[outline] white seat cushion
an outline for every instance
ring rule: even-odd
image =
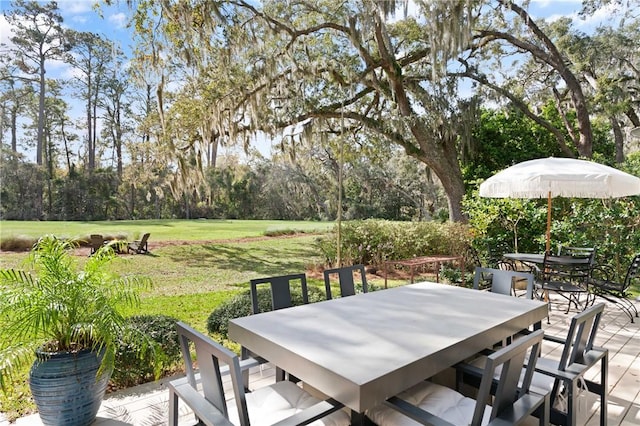
[[[424,381],[406,391],[400,393],[398,397],[418,407],[455,425],[469,425],[472,419],[476,401],[466,397],[452,389],[426,381]],[[367,411],[366,415],[375,423],[380,426],[420,426],[420,424],[391,408],[384,405],[380,405]],[[489,423],[491,408],[486,406],[482,424]]]
[[[321,401],[311,395],[292,382],[288,381],[280,381],[272,385],[260,388],[246,394],[247,407],[251,426],[270,425],[287,418]],[[329,415],[310,424],[314,426],[346,426],[350,424],[349,416],[341,409]],[[236,407],[231,407],[229,411],[230,419],[234,424],[239,425]]]

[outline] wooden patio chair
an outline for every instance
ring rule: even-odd
[[[600,426],[605,426],[607,421],[608,375],[608,349],[595,346],[595,341],[605,305],[600,303],[577,314],[572,318],[567,335],[563,338],[544,334],[544,340],[553,345],[561,344],[563,348],[559,360],[555,357],[540,357],[536,365],[531,387],[537,392],[550,392],[550,420],[553,425],[577,425],[579,389],[584,382],[585,391],[598,395],[600,399]],[[459,390],[463,383],[477,388],[481,382],[482,372],[478,367],[483,364],[482,356],[468,363],[461,363],[456,366],[457,386]],[[599,367],[599,381],[591,380],[585,376],[588,371]],[[494,376],[493,393],[499,384],[498,376]],[[564,400],[564,404],[558,403]]]
[[[367,411],[366,415],[378,426],[409,426],[417,423],[425,425],[518,425],[534,413],[538,417],[540,426],[549,424],[550,402],[550,392],[538,393],[531,390],[531,384],[544,331],[538,330],[493,353],[484,359],[483,367],[479,370],[481,377],[479,390],[475,399],[467,397],[450,388],[427,381],[422,382],[397,396],[390,398],[382,405]],[[498,387],[494,386],[494,378],[496,374],[500,377]],[[487,405],[491,395],[494,395],[491,405]]]
[[[250,280],[250,291],[252,307],[252,314],[256,314],[260,313],[258,290],[259,287],[268,286],[271,294],[271,310],[276,310],[290,307],[293,305],[292,296],[292,285],[299,282],[303,304],[308,304],[308,295],[306,275],[303,273],[289,275],[269,277]],[[251,353],[247,348],[241,347],[241,359],[246,359],[253,358],[262,363],[268,362],[258,355]],[[296,382],[300,381],[296,377],[289,375],[283,370],[276,366],[276,381],[284,380],[287,375],[290,381]],[[248,388],[248,372],[245,372],[243,379],[246,388]]]
[[[150,236],[150,233],[145,233],[140,240],[136,240],[128,243],[127,251],[132,252],[138,254],[148,254],[148,240]]]
[[[99,234],[91,234],[89,243],[90,247],[90,253],[91,255],[97,252],[100,248],[104,246],[105,242],[103,235]]]
[[[354,273],[359,274],[361,280],[362,292],[367,294],[368,288],[368,284],[367,284],[365,267],[361,264],[336,268],[324,270],[324,277],[327,301],[328,300],[332,299],[331,284],[331,278],[333,275],[337,275],[340,288],[340,297],[352,296],[356,294],[356,285],[354,279]]]
[[[248,426],[252,423],[257,424],[305,424],[341,426],[349,426],[349,416],[341,409],[344,405],[332,399],[319,400],[292,382],[282,381],[246,393],[242,381],[242,363],[236,354],[210,338],[181,322],[177,322],[178,337],[186,369],[186,378],[178,379],[169,382],[169,425],[177,425],[179,416],[178,407],[180,399],[193,410],[200,424],[222,426]],[[232,395],[226,395],[221,376],[226,374],[230,375],[236,411],[227,406],[227,400]],[[194,348],[196,357],[191,356],[190,343]],[[195,372],[195,358],[199,374]]]

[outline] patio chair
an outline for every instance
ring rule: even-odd
[[[481,382],[476,399],[469,398],[452,389],[427,381],[422,382],[410,389],[394,397],[388,399],[384,404],[366,412],[367,417],[380,426],[395,426],[412,425],[416,422],[426,425],[511,425],[520,423],[534,413],[540,418],[539,425],[546,425],[549,421],[550,400],[549,391],[540,394],[531,390],[531,382],[538,357],[539,349],[543,336],[542,329],[518,340],[486,357],[484,367],[481,371]],[[494,376],[498,372],[500,378],[498,386],[491,393],[494,383]],[[527,362],[522,382],[519,381],[525,360]],[[493,393],[494,397],[491,406],[486,405]]]
[[[606,425],[607,419],[607,404],[608,350],[594,345],[601,318],[605,305],[601,303],[591,307],[576,315],[572,318],[566,338],[545,335],[544,340],[554,344],[563,344],[563,349],[559,359],[542,357],[537,362],[531,386],[537,392],[550,392],[550,420],[552,424],[575,426],[578,413],[577,399],[579,394],[579,387],[582,382],[586,385],[586,391],[600,395],[600,425]],[[457,388],[461,388],[463,383],[478,387],[483,377],[478,366],[483,364],[482,356],[470,363],[461,363],[456,366]],[[585,373],[600,363],[599,383],[586,378]],[[494,385],[498,386],[499,379],[496,375],[494,379]],[[565,404],[559,404],[562,400]]]
[[[140,240],[136,240],[132,242],[128,243],[127,251],[132,252],[138,254],[148,254],[148,240],[150,236],[150,233],[145,233]]]
[[[546,300],[549,304],[549,311],[551,311],[551,299],[548,292],[553,292],[564,298],[568,301],[567,309],[565,313],[569,313],[572,303],[578,310],[582,310],[589,305],[590,298],[588,288],[589,284],[589,280],[594,263],[595,251],[586,256],[557,256],[547,252],[544,257],[542,268],[538,271],[538,275],[536,281],[536,290],[541,293],[540,298]],[[586,300],[582,303],[580,299],[582,294],[586,295]]]
[[[596,251],[596,247],[579,247],[559,245],[557,255],[560,256],[566,255],[567,256],[575,256],[580,257],[591,256]]]
[[[623,281],[619,281],[615,280],[615,272],[612,267],[605,265],[599,265],[594,267],[592,271],[592,275],[589,281],[590,289],[595,295],[603,298],[608,301],[613,303],[628,315],[632,323],[634,322],[634,316],[638,318],[638,311],[633,302],[628,299],[631,295],[629,292],[630,287],[634,279],[638,279],[640,272],[640,254],[637,254],[632,260],[627,270]]]
[[[322,401],[314,397],[297,385],[288,381],[281,381],[246,393],[242,385],[241,362],[236,354],[208,337],[179,321],[177,327],[179,341],[186,369],[186,378],[177,379],[169,382],[169,425],[173,426],[178,424],[178,405],[180,399],[192,409],[198,421],[205,425],[226,426],[236,425],[249,426],[252,420],[257,424],[275,424],[286,419],[287,424],[307,424],[316,419],[318,425],[332,425],[340,426],[349,424],[349,416],[341,409],[343,405],[332,399]],[[222,378],[226,374],[230,375],[236,410],[228,408]],[[199,374],[195,372],[194,360],[190,351],[190,343],[194,346]]]
[[[90,249],[90,253],[91,255],[97,252],[100,248],[104,246],[105,242],[103,235],[99,234],[91,234],[89,243]]]
[[[499,259],[494,257],[490,262],[490,265],[484,265],[476,249],[469,245],[465,251],[465,264],[467,268],[471,267],[474,274],[474,288],[479,289],[487,289],[491,288],[492,276],[490,269],[493,270],[516,270],[515,263],[507,259]],[[479,267],[485,269],[478,278],[478,287],[476,287],[476,269]]]
[[[340,290],[340,297],[352,296],[356,294],[356,287],[354,279],[354,273],[360,275],[362,290],[366,294],[368,290],[368,287],[364,265],[360,264],[324,270],[324,277],[327,300],[332,299],[331,284],[331,277],[337,273]]]
[[[271,310],[276,310],[290,307],[293,305],[292,292],[292,284],[299,282],[301,290],[301,299],[304,304],[308,304],[308,295],[306,274],[296,274],[263,278],[255,279],[250,280],[250,291],[252,307],[252,314],[260,314],[259,297],[258,287],[268,286],[271,294]],[[255,358],[263,362],[267,362],[243,347],[241,350],[241,355],[242,359]],[[286,375],[284,371],[276,366],[276,381],[284,380]],[[299,380],[293,376],[289,376],[289,381],[298,382]],[[245,385],[248,389],[248,374],[244,376]]]
[[[252,307],[252,314],[260,313],[260,309],[258,301],[258,287],[268,285],[270,290],[272,306],[272,310],[287,308],[292,306],[292,284],[296,282],[300,282],[302,302],[308,304],[308,295],[306,275],[304,273],[300,274],[296,274],[254,279],[250,280],[250,288]]]
[[[516,296],[516,284],[521,281],[526,281],[525,295],[527,299],[533,299],[534,287],[534,276],[530,273],[511,270],[488,268],[476,267],[474,276],[473,289],[480,289],[480,285],[481,281],[488,281],[489,285],[488,290],[500,294]]]
[[[534,291],[534,276],[532,273],[509,270],[476,267],[474,276],[473,289],[479,290],[481,282],[488,282],[489,286],[484,289],[494,293],[510,296],[518,297],[516,289],[524,286],[525,295],[527,299],[533,299]],[[500,344],[504,346],[511,343],[512,337],[508,337]],[[533,328],[537,330],[541,328],[541,323],[536,323]],[[521,334],[530,332],[527,328],[518,333]]]

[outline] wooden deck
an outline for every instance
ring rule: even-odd
[[[609,348],[609,377],[608,426],[623,426],[640,425],[640,319],[636,319],[635,323],[630,322],[628,316],[609,303],[604,315],[597,344]],[[166,379],[108,395],[104,401],[94,426],[124,426],[131,425],[142,426],[163,425],[167,424],[168,407],[168,391],[164,385]],[[550,324],[542,323],[546,333],[561,336],[565,335],[572,313],[568,315],[554,308],[551,313]],[[274,369],[268,366],[251,370],[251,386],[256,387],[273,382]],[[585,424],[590,426],[599,424],[599,401],[594,397]],[[16,426],[38,426],[42,424],[37,414],[17,419]],[[184,406],[181,406],[181,425],[193,425],[197,422]],[[543,355],[550,357],[559,356],[561,350],[556,346],[545,346]],[[0,417],[0,426],[5,426],[9,424]],[[597,371],[590,372],[596,378]]]

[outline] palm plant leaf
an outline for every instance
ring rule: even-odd
[[[0,384],[4,388],[6,379],[15,371],[34,359],[36,347],[48,352],[73,352],[86,348],[105,352],[99,374],[113,368],[117,341],[125,326],[125,319],[121,312],[121,308],[139,305],[139,292],[151,286],[150,280],[144,277],[132,276],[122,277],[105,267],[116,257],[111,247],[102,247],[80,267],[69,251],[74,244],[47,235],[37,242],[29,256],[29,270],[5,269],[0,272]]]

